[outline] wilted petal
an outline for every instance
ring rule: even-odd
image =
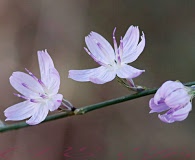
[[[9,79],[12,86],[19,92],[25,96],[30,98],[34,98],[39,97],[39,92],[40,94],[44,93],[44,91],[41,85],[33,78],[29,75],[25,73],[21,72],[13,72],[12,76]]]
[[[41,79],[42,81],[53,94],[57,94],[58,90],[59,90],[60,82],[60,76],[58,72],[55,68],[53,62],[53,61],[47,51],[47,50],[43,51],[39,51],[37,52],[38,56],[39,66],[40,67]]]
[[[167,109],[169,109],[165,114],[161,115],[159,114],[158,116],[160,120],[166,123],[172,123],[176,121],[181,121],[187,118],[188,115],[192,108],[192,105],[190,101],[192,95],[189,94],[187,89],[186,88],[182,83],[175,81],[167,81],[158,89],[154,97],[150,101],[150,107],[151,109],[156,108],[159,106],[159,108],[162,104],[168,107]],[[153,109],[152,112],[154,112]],[[164,111],[166,110],[161,110]]]
[[[57,110],[60,106],[62,101],[63,95],[59,94],[56,94],[56,96],[55,94],[49,102],[49,110],[52,111]]]
[[[130,63],[136,60],[142,52],[145,46],[145,37],[143,32],[143,35],[141,37],[141,42],[136,46],[135,47],[137,48],[132,51],[131,49],[130,49],[126,51],[124,51],[124,53],[122,57],[122,61],[125,63]]]
[[[189,113],[192,109],[192,103],[190,102],[182,108],[178,110],[173,113],[173,116],[178,116]]]
[[[188,117],[189,113],[186,113],[186,114],[175,116],[172,118],[176,121],[182,121],[186,119]]]
[[[134,78],[138,76],[144,72],[146,72],[144,70],[140,70],[128,65],[124,64],[117,70],[117,76],[121,78]]]
[[[164,122],[168,123],[172,123],[176,121],[182,121],[186,119],[188,115],[192,108],[192,105],[190,101],[185,107],[181,108],[176,111],[175,112],[172,108],[172,111],[169,111],[163,115],[159,115],[158,117]]]
[[[39,104],[38,102],[39,107],[38,105],[35,109],[34,107],[34,111],[32,117],[28,120],[25,122],[30,125],[35,125],[41,123],[46,117],[49,111],[48,106],[48,104],[44,103]]]
[[[180,106],[184,106],[186,104],[190,101],[190,97],[185,89],[179,89],[173,92],[168,96],[167,97],[165,100],[165,103],[171,108],[175,108]]]
[[[174,120],[173,119],[170,115],[165,114],[161,115],[159,114],[158,116],[160,120],[166,123],[172,123],[176,121]]]
[[[180,82],[176,81],[170,81],[168,84],[168,82],[162,85],[162,88],[164,89],[162,89],[164,93],[164,95],[163,95],[165,98],[171,94],[173,92],[179,89],[184,89],[184,85]]]
[[[163,84],[157,91],[154,96],[154,102],[157,106],[160,100],[161,102],[162,98],[164,102],[165,97],[164,96],[164,90],[166,89],[163,89],[167,86],[169,86],[167,85],[171,83],[174,81],[167,81],[164,83]]]
[[[154,101],[157,105],[159,100],[160,101],[162,98],[164,99],[168,96],[174,91],[178,89],[184,88],[182,83],[174,81],[169,81],[171,80],[167,81],[159,88],[154,97]]]
[[[32,116],[34,108],[35,107],[37,107],[37,105],[38,104],[34,103],[28,101],[24,101],[24,102],[19,103],[12,106],[11,106],[4,111],[4,113],[7,118],[6,120],[14,120],[12,121],[19,120],[23,120]]]
[[[163,102],[157,105],[154,103],[154,98],[151,98],[149,102],[149,106],[151,110],[150,113],[154,113],[155,112],[159,113],[167,110],[170,109],[167,105]]]

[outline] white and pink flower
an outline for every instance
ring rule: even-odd
[[[25,122],[29,124],[30,125],[34,125],[38,124],[44,120],[48,114],[49,111],[53,111],[57,109],[61,104],[63,96],[60,94],[58,94],[60,83],[60,77],[58,72],[55,68],[53,62],[51,58],[47,52],[47,50],[43,51],[38,51],[38,58],[41,76],[41,79],[36,78],[31,72],[26,69],[26,70],[29,74],[22,72],[16,71],[18,72],[14,72],[10,78],[10,81],[11,85],[21,94],[15,94],[15,95],[24,99],[26,100],[22,102],[14,105],[8,108],[4,111],[4,113],[7,118],[6,120],[13,120],[11,121],[23,120],[29,118],[31,118]]]
[[[116,27],[113,32],[113,36],[114,50],[113,48],[107,40],[99,34],[95,32],[91,32],[86,38],[85,36],[85,41],[88,48],[84,48],[89,55],[101,66],[97,68],[93,69],[79,70],[70,70],[69,73],[69,78],[81,82],[90,81],[97,84],[102,84],[108,82],[112,80],[117,76],[121,78],[126,78],[130,79],[134,78],[138,76],[142,73],[144,72],[144,70],[140,70],[128,65],[128,63],[135,61],[142,52],[145,46],[145,40],[144,33],[142,33],[141,40],[139,43],[140,35],[138,27],[130,26],[126,33],[124,37],[120,39],[120,44],[118,47],[115,37],[115,35]]]

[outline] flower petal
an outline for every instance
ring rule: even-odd
[[[124,46],[123,48],[124,54],[132,53],[136,48],[139,40],[139,30],[137,26],[133,27],[135,26],[130,26],[125,35],[123,39],[123,46]],[[125,54],[124,56],[126,56]]]
[[[184,106],[186,104],[190,101],[190,97],[185,89],[179,89],[173,92],[168,96],[167,97],[165,100],[165,103],[171,108],[175,108],[180,106]]]
[[[130,63],[136,60],[142,52],[145,46],[145,39],[144,32],[141,37],[141,42],[136,46],[134,48],[136,47],[136,49],[132,50],[130,47],[130,49],[126,51],[125,50],[123,55],[122,57],[122,61],[125,63]]]
[[[47,87],[51,94],[52,93],[54,95],[58,93],[60,86],[60,76],[58,72],[55,68],[51,68],[50,71],[50,73],[49,78],[50,76],[49,80],[50,79],[49,83]]]
[[[49,71],[50,68],[54,68],[54,65],[52,60],[47,51],[47,50],[43,51],[39,51],[37,52],[38,56],[39,65],[41,74],[41,78],[43,81],[45,78],[46,80],[49,75],[50,74]],[[44,81],[45,84],[47,82],[47,79],[46,82]]]
[[[12,106],[11,106],[4,111],[5,116],[7,117],[6,121],[9,120],[14,120],[12,121],[19,120],[23,120],[32,116],[34,108],[38,106],[36,105],[38,104],[34,103],[28,101],[24,101],[24,102],[19,103]]]
[[[117,70],[117,76],[121,78],[134,78],[138,76],[142,73],[146,71],[144,70],[140,70],[128,65],[124,64],[123,64],[120,69]]]
[[[192,104],[190,101],[186,106],[178,110],[173,113],[173,116],[177,116],[185,114],[188,114],[192,109]]]
[[[69,71],[69,75],[68,77],[74,80],[82,82],[89,81],[93,82],[94,83],[101,84],[105,83],[114,79],[116,75],[114,71],[113,72],[106,67],[102,66],[94,69],[80,70],[71,70]]]
[[[57,94],[58,90],[59,90],[60,82],[60,76],[58,72],[55,68],[53,62],[53,61],[49,55],[47,51],[47,50],[43,51],[39,51],[37,52],[38,56],[39,65],[40,69],[41,79],[42,81],[53,94]]]
[[[91,38],[95,39],[97,42],[101,43],[102,46],[105,50],[108,55],[109,53],[109,57],[112,59],[115,59],[115,54],[113,49],[109,42],[103,37],[99,34],[95,32],[91,32],[91,34],[90,32]]]
[[[46,117],[49,111],[48,106],[48,104],[44,103],[38,103],[39,106],[36,106],[36,107],[31,118],[25,122],[30,125],[35,125],[41,123]]]
[[[160,120],[166,123],[172,123],[176,121],[171,117],[165,113],[166,114],[161,115],[159,114],[158,116]]]
[[[165,103],[161,103],[157,105],[154,103],[154,98],[151,98],[149,102],[149,106],[151,110],[149,113],[154,113],[155,112],[159,113],[167,110],[170,109]]]
[[[159,101],[161,101],[161,99],[164,99],[168,96],[174,91],[178,89],[180,89],[184,88],[183,84],[181,82],[173,81],[169,81],[171,80],[167,81],[164,83],[163,84],[157,91],[154,97],[154,103],[158,104]]]
[[[161,120],[166,123],[172,123],[176,121],[182,121],[187,118],[188,115],[192,108],[192,105],[190,101],[185,107],[180,109],[176,111],[173,110],[175,109],[170,110],[166,113],[163,115],[158,115],[158,116],[160,119]]]
[[[39,97],[39,92],[40,94],[44,93],[44,91],[41,85],[33,78],[29,75],[25,73],[21,72],[13,72],[12,76],[9,79],[12,86],[19,92],[25,96],[29,98],[35,98]]]
[[[102,67],[98,67],[98,68],[91,69],[81,70],[69,70],[69,73],[68,78],[70,78],[76,81],[84,82],[89,81],[90,81],[90,77],[94,77],[92,76],[100,70],[98,69]]]
[[[109,48],[105,48],[106,44],[102,43],[103,42],[98,42],[93,36],[89,35],[90,36],[85,37],[85,41],[87,46],[89,49],[91,54],[93,55],[92,58],[96,60],[94,61],[98,61],[102,63],[103,64],[112,64],[110,63],[114,62],[115,58],[113,58],[114,50],[112,49],[111,51]]]
[[[107,82],[111,81],[115,78],[116,74],[115,71],[109,69],[105,67],[103,67],[99,70],[100,71],[93,75],[95,76],[91,77],[90,76],[90,81],[97,84],[103,84]]]
[[[52,111],[57,110],[61,104],[63,96],[64,95],[58,94],[55,95],[51,98],[53,99],[49,101],[48,104],[49,110]]]
[[[185,113],[187,114],[177,115],[179,116],[175,116],[172,118],[176,121],[182,121],[186,119],[188,117],[189,113]]]

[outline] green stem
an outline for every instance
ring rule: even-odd
[[[84,114],[91,111],[105,107],[115,104],[123,102],[134,99],[142,97],[156,93],[157,89],[147,89],[141,92],[125,96],[124,96],[114,99],[106,101],[91,105],[85,106],[75,110],[74,112],[65,112],[52,115],[46,117],[46,118],[42,123],[58,119],[70,116]],[[24,122],[18,122],[20,123],[16,123],[8,125],[7,125],[0,127],[0,132],[5,132],[10,130],[14,130],[30,126]],[[189,82],[187,83],[183,84],[187,86],[195,85],[195,82]]]
[[[74,112],[76,115],[79,114],[84,114],[91,111],[105,107],[115,104],[123,102],[134,99],[141,97],[147,96],[148,95],[153,94],[158,90],[156,89],[146,89],[148,90],[144,90],[144,91],[129,95],[120,97],[115,99],[113,99],[106,101],[95,104],[89,105],[75,110]]]
[[[5,132],[10,130],[14,130],[22,128],[32,126],[30,125],[29,125],[25,122],[19,122],[17,123],[12,124],[8,125],[7,125],[0,127],[0,132]],[[62,112],[60,113],[48,116],[46,118],[42,123],[58,119],[74,115],[74,113],[72,112]]]

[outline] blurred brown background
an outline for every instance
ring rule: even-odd
[[[25,0],[16,1],[6,0],[0,0],[0,76],[1,120],[5,119],[3,112],[7,107],[21,101],[21,100],[13,95],[14,90],[8,80],[13,71],[24,71],[25,67],[39,77],[39,71],[36,52],[38,50],[47,49],[54,61],[55,65],[61,76],[61,86],[60,93],[77,107],[91,104],[128,94],[130,93],[115,81],[102,85],[97,85],[90,83],[79,83],[67,78],[69,69],[81,69],[92,68],[98,66],[85,52],[83,48],[85,46],[84,37],[91,31],[95,31],[101,34],[112,43],[112,30],[117,26],[117,38],[124,35],[130,25],[136,25],[145,33],[146,39],[146,46],[144,51],[138,59],[132,66],[147,70],[141,76],[135,79],[136,84],[144,85],[148,87],[157,87],[167,80],[179,80],[182,82],[195,81],[195,1],[183,0],[110,0],[41,0],[37,1]],[[15,131],[7,132],[0,134],[0,159],[19,160],[70,160],[74,159],[81,160],[149,160],[160,159],[181,160],[185,159],[193,160],[195,157],[195,140],[194,136],[195,128],[195,113],[192,111],[187,119],[183,122],[171,124],[165,124],[158,119],[156,114],[148,115],[149,111],[148,102],[151,96],[150,96],[115,105],[89,113],[83,116],[78,116],[62,119]],[[68,147],[72,147],[71,153],[81,158],[69,158],[65,154]],[[94,152],[94,157],[83,158],[87,155],[87,152]],[[186,153],[191,155],[186,159]],[[169,156],[165,154],[173,153]],[[15,148],[12,152],[11,148]]]

